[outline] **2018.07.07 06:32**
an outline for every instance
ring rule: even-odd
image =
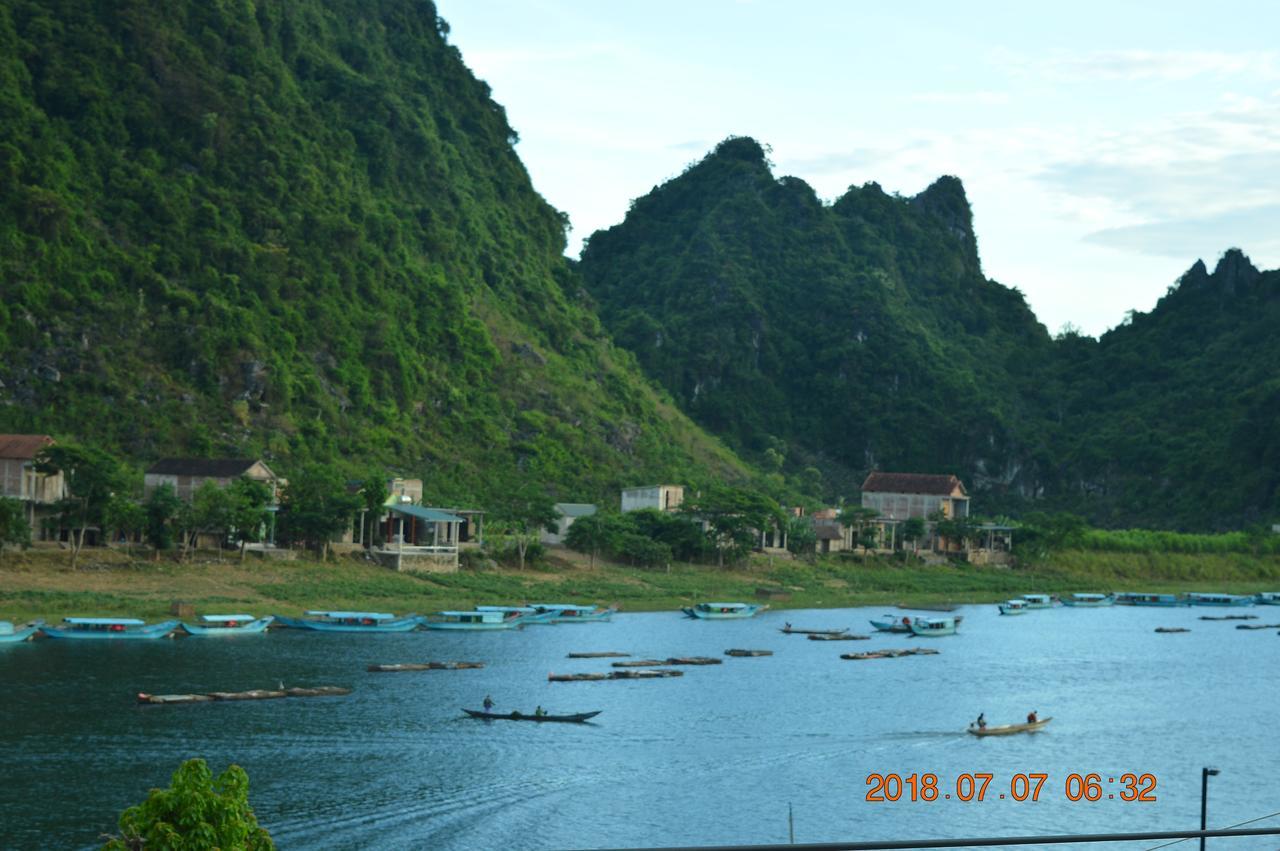
[[[964,802],[992,800],[1038,801],[1049,777],[1047,773],[1017,773],[1010,777],[1007,792],[991,787],[994,775],[989,772],[961,773],[956,777],[950,791],[940,789],[938,775],[931,773],[901,775],[894,773],[871,773],[866,778],[867,792],[864,800],[877,803],[898,801],[927,802],[953,799]],[[1117,776],[1094,773],[1071,773],[1064,779],[1063,792],[1067,800],[1075,802],[1096,802],[1104,800],[1151,803],[1156,801],[1157,778],[1152,774],[1123,773]]]

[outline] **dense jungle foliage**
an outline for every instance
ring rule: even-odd
[[[1020,514],[1031,508],[1075,511],[1097,525],[1195,529],[1233,528],[1280,517],[1280,337],[1272,333],[1280,317],[1280,272],[1259,273],[1239,251],[1227,252],[1212,275],[1198,262],[1154,309],[1096,339],[1066,333],[1053,340],[1030,312],[1020,292],[984,278],[967,200],[959,180],[945,176],[913,199],[887,195],[875,183],[852,188],[832,204],[823,204],[808,185],[793,177],[775,178],[763,148],[751,138],[729,138],[683,174],[634,202],[625,222],[590,236],[579,266],[607,327],[693,418],[765,469],[818,468],[828,497],[852,493],[870,468],[957,474],[967,483],[982,514]]]
[[[429,479],[433,498],[473,499],[525,478],[545,483],[563,498],[595,498],[640,481],[743,478],[747,468],[677,411],[607,339],[564,253],[567,220],[536,193],[513,147],[517,134],[447,39],[448,27],[428,0],[230,0],[222,2],[3,0],[0,14],[0,432],[38,432],[84,441],[142,463],[167,455],[265,456],[286,474],[312,461],[335,461],[360,471],[377,464]]]

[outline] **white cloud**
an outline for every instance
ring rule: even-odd
[[[1005,51],[994,54],[995,62],[1023,74],[1041,74],[1057,80],[1149,80],[1182,81],[1201,76],[1223,77],[1245,75],[1253,79],[1264,78],[1269,79],[1280,78],[1280,53],[1273,51],[1229,51],[1124,49],[1120,50],[1054,50],[1042,55],[1031,56]]]

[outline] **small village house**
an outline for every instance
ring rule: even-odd
[[[654,509],[666,512],[676,511],[684,500],[684,486],[667,484],[629,488],[621,490],[621,512],[626,512],[647,509]]]
[[[171,485],[179,498],[189,502],[205,482],[212,481],[220,487],[225,488],[238,478],[246,478],[263,483],[270,488],[272,505],[277,503],[286,480],[279,478],[262,460],[244,459],[167,458],[156,462],[144,473],[144,492],[147,497],[156,489],[166,484]]]
[[[65,480],[61,472],[47,474],[35,470],[36,459],[43,450],[56,442],[49,435],[0,434],[0,496],[15,499],[21,502],[34,537],[42,538],[51,533],[45,528],[56,514],[55,505],[67,496]]]
[[[544,545],[557,546],[563,545],[566,534],[575,521],[581,517],[592,516],[597,513],[597,506],[593,504],[561,503],[555,503],[554,507],[557,515],[556,531],[542,530],[540,534],[540,540]]]

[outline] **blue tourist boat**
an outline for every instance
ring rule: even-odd
[[[1044,594],[1026,594],[1021,598],[1025,601],[1027,609],[1045,609],[1052,608],[1054,604],[1054,597]]]
[[[531,606],[540,613],[545,614],[552,613],[551,622],[560,623],[607,621],[618,611],[618,606],[603,607],[592,605],[562,604],[535,604]]]
[[[201,615],[197,624],[182,623],[181,627],[189,636],[208,637],[263,633],[274,620],[272,616],[258,618],[245,614],[231,614],[229,615]]]
[[[1187,604],[1195,606],[1228,606],[1232,607],[1253,605],[1256,599],[1251,595],[1236,595],[1217,593],[1193,593],[1186,594]]]
[[[1177,594],[1161,594],[1130,592],[1123,592],[1115,595],[1115,604],[1148,607],[1172,607],[1184,605],[1183,601]]]
[[[917,636],[928,637],[934,637],[947,636],[956,634],[958,625],[962,622],[962,617],[926,617],[914,618],[909,625],[912,633]]]
[[[44,624],[43,620],[36,620],[16,628],[13,623],[8,621],[0,621],[0,643],[15,643],[25,641],[33,637]]]
[[[1063,605],[1071,607],[1102,607],[1114,605],[1115,600],[1114,595],[1094,593],[1076,593],[1062,600]]]
[[[474,611],[440,611],[419,620],[425,628],[437,630],[499,630],[510,629],[521,625],[523,615],[517,611]]]
[[[276,621],[287,621],[287,626],[322,632],[350,632],[373,633],[408,632],[418,628],[421,621],[420,616],[412,614],[399,616],[389,613],[346,611],[330,611],[310,610],[305,613],[306,617],[298,619],[275,617]]]
[[[68,617],[58,627],[44,626],[41,631],[48,637],[54,639],[103,640],[157,639],[171,635],[179,625],[179,621],[173,620],[148,625],[143,620],[124,618],[96,618]]]
[[[1012,599],[998,604],[998,608],[1001,615],[1018,615],[1025,614],[1030,610],[1025,599]]]
[[[887,614],[878,619],[871,619],[870,622],[875,629],[879,631],[895,633],[911,633],[910,623],[913,619],[909,616],[905,616],[901,618],[891,614]]]
[[[689,617],[700,619],[734,619],[749,618],[769,607],[765,605],[752,604],[737,602],[703,602],[690,607],[686,607],[681,610]]]
[[[1261,592],[1256,595],[1256,603],[1260,605],[1280,605],[1280,592]]]
[[[509,606],[487,605],[476,605],[474,611],[483,612],[515,613],[520,615],[520,621],[521,625],[536,624],[548,624],[554,622],[557,612],[552,610],[540,611],[532,606]]]

